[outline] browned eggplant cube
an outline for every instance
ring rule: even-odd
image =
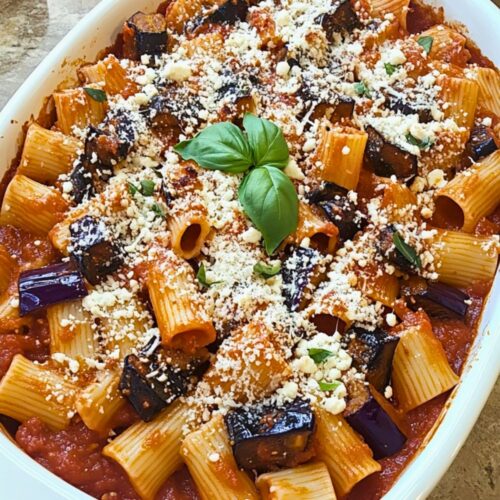
[[[474,161],[477,161],[484,157],[489,155],[497,150],[498,146],[495,140],[495,137],[491,129],[482,125],[473,128],[466,150],[470,155]]]
[[[165,17],[161,14],[146,14],[142,12],[138,12],[130,18],[126,22],[123,28],[123,54],[125,58],[132,59],[140,59],[142,55],[160,55],[167,50],[167,30]]]
[[[242,469],[262,471],[271,470],[281,467],[291,467],[299,464],[311,458],[311,452],[310,447],[315,426],[315,416],[309,403],[302,400],[295,400],[294,402],[286,404],[279,408],[271,407],[265,407],[260,409],[244,408],[233,411],[225,416],[225,421],[236,462]]]
[[[366,380],[372,384],[378,391],[383,392],[390,381],[392,370],[392,362],[395,350],[399,341],[399,337],[389,335],[381,329],[376,329],[372,332],[359,327],[355,327],[344,334],[348,337],[352,336],[349,341],[348,346],[348,350],[353,359],[356,366],[360,368],[366,368]]]
[[[342,0],[339,2],[335,2],[337,5],[332,8],[331,12],[324,14],[320,17],[319,21],[326,34],[327,39],[332,42],[336,33],[350,32],[359,26],[359,20],[353,7],[350,0]]]
[[[123,260],[119,246],[114,241],[103,221],[94,218],[90,216],[85,216],[73,223],[70,227],[71,242],[70,249],[70,254],[76,262],[82,273],[91,284],[95,285],[102,281],[105,277],[117,270],[122,264]]]

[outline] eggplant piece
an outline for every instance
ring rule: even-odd
[[[158,13],[150,14],[146,14],[142,12],[138,12],[126,21],[123,30],[123,53],[125,58],[138,60],[143,55],[160,55],[166,51],[168,38],[167,31],[166,20],[163,15]]]
[[[154,129],[175,129],[180,133],[184,128],[193,123],[194,117],[197,125],[199,113],[203,108],[198,95],[186,94],[186,89],[182,88],[178,88],[170,86],[162,93],[152,98],[146,111],[149,124]]]
[[[314,190],[309,197],[310,201],[320,207],[323,211],[328,219],[336,225],[339,230],[339,237],[341,241],[352,239],[357,232],[361,230],[366,226],[367,222],[366,218],[357,209],[356,204],[350,201],[347,197],[348,190],[333,183],[325,182],[319,188]]]
[[[228,25],[234,25],[239,21],[245,21],[248,13],[249,3],[245,0],[228,0],[220,6],[214,8],[210,13],[197,17],[193,21],[186,24],[185,31],[189,33],[194,33],[201,27],[209,24]]]
[[[323,268],[321,254],[316,250],[309,248],[299,247],[295,247],[290,255],[285,261],[281,272],[283,281],[283,294],[285,298],[285,303],[289,310],[293,312],[304,309],[311,298],[311,294],[313,290],[319,283],[323,279],[325,271]]]
[[[90,199],[96,192],[92,171],[86,168],[85,156],[81,155],[76,162],[70,175],[70,179],[72,186],[71,194],[74,200],[77,204]]]
[[[310,113],[310,122],[324,117],[333,122],[337,122],[344,118],[351,118],[353,115],[355,102],[352,98],[335,93],[332,93],[331,98],[327,99],[322,97],[318,97],[319,89],[315,89],[316,83],[305,81],[298,92],[298,95],[304,103],[304,108],[302,112],[297,115],[300,120],[305,117],[307,113]],[[314,107],[311,113],[311,105]]]
[[[325,32],[327,40],[332,43],[335,33],[352,32],[357,27],[359,27],[359,20],[353,7],[350,0],[341,0],[337,5],[333,11],[322,15],[318,20],[318,21]]]
[[[360,327],[356,327],[346,332],[346,337],[351,337],[347,346],[349,352],[353,359],[355,366],[361,369],[366,367],[366,380],[374,386],[379,392],[383,392],[390,381],[392,370],[392,363],[396,347],[399,341],[399,337],[389,335],[383,330],[378,328],[373,331],[366,330]]]
[[[469,156],[475,161],[477,161],[486,156],[490,155],[498,149],[498,145],[496,144],[495,137],[491,129],[485,126],[484,125],[473,127],[470,138],[466,147],[466,150]]]
[[[103,221],[94,218],[90,216],[85,216],[73,223],[70,227],[71,242],[70,249],[70,253],[85,277],[92,285],[96,285],[105,277],[118,269],[123,264],[123,259],[119,246],[111,240],[112,238]]]
[[[315,427],[315,416],[309,403],[303,400],[298,399],[279,408],[273,407],[264,407],[260,409],[248,408],[242,408],[229,413],[224,417],[235,459],[239,467],[248,470],[266,471],[275,469],[279,467],[291,467],[307,461],[311,456],[311,447],[312,437]]]
[[[361,435],[373,452],[375,460],[378,460],[392,455],[401,450],[406,441],[406,437],[393,421],[389,415],[370,392],[366,388],[365,398],[358,398],[356,407],[352,407],[344,414],[345,418],[351,427]]]
[[[437,282],[426,282],[424,279],[413,277],[403,287],[403,293],[407,298],[408,306],[415,310],[422,308],[429,316],[439,318],[455,318],[463,320],[467,312],[468,306],[467,302],[471,298],[466,293],[452,286]]]
[[[408,273],[414,273],[416,270],[416,266],[407,259],[394,244],[394,234],[396,230],[391,224],[380,232],[378,246],[378,253],[384,258],[402,271]]]
[[[98,163],[102,166],[111,167],[121,160],[125,158],[130,151],[136,138],[136,131],[130,118],[122,112],[108,117],[104,123],[98,128],[91,127],[87,136],[85,144],[85,156],[91,162]],[[92,161],[94,157],[98,161]]]
[[[366,157],[373,167],[375,174],[384,177],[389,177],[393,174],[398,178],[409,180],[417,174],[417,157],[386,141],[381,134],[376,131],[373,127],[367,127],[368,140],[365,152]]]
[[[82,274],[76,267],[73,262],[65,262],[54,264],[41,268],[20,272],[18,283],[20,317],[51,305],[84,297],[88,294]]]
[[[143,421],[149,422],[163,409],[169,405],[176,399],[186,393],[204,372],[208,367],[209,363],[206,357],[189,360],[182,359],[181,363],[168,364],[154,355],[150,359],[141,357],[132,354],[125,357],[123,369],[119,385],[119,389],[124,397],[126,397]]]
[[[403,102],[400,98],[388,97],[388,108],[400,114],[409,115],[417,114],[419,118],[419,123],[427,123],[433,121],[431,110],[426,108],[415,108],[410,104]]]

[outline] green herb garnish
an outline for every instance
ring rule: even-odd
[[[128,187],[128,191],[133,197],[138,191],[139,193],[139,188],[132,183],[130,182],[127,183]]]
[[[203,286],[208,288],[209,287],[215,284],[220,283],[222,282],[220,281],[211,281],[207,280],[206,273],[206,271],[204,263],[201,263],[201,264],[196,275],[196,277],[199,283]]]
[[[266,279],[270,278],[276,275],[280,272],[281,268],[281,261],[273,265],[270,265],[263,262],[259,262],[253,266],[254,272],[260,275]]]
[[[320,364],[321,363],[334,354],[332,351],[326,349],[318,348],[309,348],[308,350],[308,354],[313,360],[316,364]]]
[[[296,230],[298,223],[298,199],[293,182],[281,171],[287,166],[289,159],[288,146],[280,128],[269,121],[247,113],[243,121],[244,132],[234,124],[226,122],[208,126],[192,139],[178,144],[174,148],[184,160],[193,160],[203,168],[231,173],[247,173],[238,189],[239,200],[246,214],[262,234],[267,253],[272,254],[284,239]]]
[[[141,184],[140,191],[143,196],[151,196],[154,194],[155,186],[155,182],[149,179],[145,179],[147,180],[142,180],[140,184]]]
[[[151,207],[151,210],[155,213],[157,217],[165,218],[165,213],[163,209],[159,204],[155,202]]]
[[[391,76],[398,70],[399,66],[400,65],[394,65],[390,63],[384,63],[384,67],[388,75]]]
[[[433,141],[428,137],[427,137],[422,140],[420,140],[415,137],[410,133],[407,133],[405,137],[408,143],[415,146],[419,147],[419,149],[425,150],[430,148],[433,144]]]
[[[107,101],[107,97],[106,93],[102,90],[89,87],[84,87],[83,90],[94,100],[98,102],[103,102]]]
[[[340,386],[340,382],[336,381],[332,382],[320,381],[318,383],[321,390],[324,391],[333,391],[338,387]]]
[[[404,241],[400,233],[396,231],[393,234],[393,242],[397,250],[402,254],[405,259],[417,268],[421,268],[422,266],[420,258],[414,249]]]
[[[429,54],[432,48],[433,44],[433,37],[431,36],[421,36],[417,41],[418,44],[424,49],[427,54]]]
[[[354,89],[357,94],[361,96],[371,97],[371,94],[368,88],[365,84],[364,82],[358,82],[354,84]]]

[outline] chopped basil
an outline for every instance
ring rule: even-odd
[[[164,218],[165,217],[165,213],[163,209],[159,204],[155,202],[152,206],[151,209],[156,215],[158,217]]]
[[[215,284],[220,283],[222,282],[220,281],[211,281],[207,280],[206,275],[206,271],[204,263],[201,263],[201,264],[196,275],[197,280],[198,280],[201,285],[208,288],[209,287]]]
[[[322,391],[333,391],[338,387],[340,386],[340,382],[338,381],[331,382],[327,382],[323,380],[318,382],[319,386]]]
[[[84,87],[83,90],[94,100],[98,102],[104,102],[107,100],[107,96],[105,92],[102,90],[89,87]]]
[[[433,141],[428,137],[427,137],[422,140],[420,140],[415,137],[410,133],[408,133],[405,137],[408,143],[416,146],[423,150],[429,149],[433,144]]]
[[[357,94],[361,96],[371,97],[371,94],[368,88],[365,84],[364,82],[358,82],[354,84],[354,89]]]
[[[402,254],[405,259],[417,268],[421,268],[422,266],[420,258],[414,249],[404,241],[400,233],[396,231],[393,234],[393,242],[397,250]]]
[[[129,193],[133,196],[138,192],[139,192],[139,188],[132,183],[130,182],[128,182],[128,189]]]
[[[427,54],[429,54],[432,48],[433,42],[433,37],[431,36],[423,36],[418,39],[417,43],[424,49]]]
[[[141,180],[141,186],[140,191],[142,195],[147,196],[152,196],[154,193],[155,188],[155,184],[154,181],[150,180],[151,179]]]
[[[397,70],[399,67],[399,65],[394,65],[390,63],[385,63],[384,65],[386,72],[389,76],[393,75]]]
[[[263,262],[259,262],[253,266],[254,272],[260,275],[266,279],[270,278],[274,276],[280,272],[281,268],[281,261],[273,265],[268,265]]]
[[[326,349],[318,348],[309,348],[308,350],[308,354],[313,360],[316,364],[320,364],[321,363],[334,354],[332,351]]]

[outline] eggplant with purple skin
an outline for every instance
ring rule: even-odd
[[[129,355],[125,357],[119,388],[122,394],[130,403],[143,421],[149,422],[163,409],[170,405],[173,401],[187,392],[206,370],[209,364],[207,356],[186,360],[183,354],[169,352],[169,356],[162,356],[155,352],[148,357],[144,356]]]
[[[21,272],[18,280],[19,302],[20,315],[22,316],[58,303],[68,301],[79,299],[87,295],[87,291],[83,277],[80,271],[76,267],[73,262],[64,262],[62,263],[54,264],[41,268]]]
[[[378,328],[373,331],[369,331],[360,327],[356,327],[346,332],[345,336],[350,339],[347,346],[348,353],[352,356],[354,365],[358,368],[365,370],[366,376],[366,380],[374,386],[379,392],[383,392],[390,381],[392,370],[392,363],[396,347],[399,341],[399,337],[389,335],[383,330]]]
[[[92,163],[97,163],[101,166],[111,167],[126,157],[130,151],[136,138],[136,133],[135,128],[130,118],[125,113],[121,112],[107,117],[105,121],[98,128],[90,127],[85,144],[85,157]]]
[[[220,6],[215,6],[209,13],[198,17],[193,20],[186,23],[185,30],[188,33],[194,33],[201,27],[209,24],[228,25],[233,25],[240,21],[245,21],[248,13],[249,3],[245,0],[228,0]]]
[[[334,39],[334,35],[337,33],[351,32],[360,25],[359,20],[353,7],[350,0],[342,0],[335,2],[333,10],[320,16],[317,21],[318,21],[325,32],[327,40],[331,43]]]
[[[283,264],[281,273],[283,281],[283,294],[285,298],[285,303],[289,310],[293,312],[301,310],[306,307],[311,298],[311,294],[314,289],[324,277],[325,271],[321,255],[318,251],[311,248],[298,247],[294,247],[291,253]]]
[[[138,12],[127,20],[123,28],[123,54],[125,58],[135,60],[140,59],[142,55],[160,55],[166,51],[168,38],[167,31],[166,20],[163,15],[158,13],[146,14],[142,12]]]
[[[277,469],[279,467],[292,467],[310,459],[312,454],[311,446],[313,433],[315,428],[315,416],[309,403],[303,400],[298,399],[281,407],[241,408],[229,413],[224,417],[235,459],[239,467],[248,470],[264,471]]]
[[[74,201],[78,204],[89,199],[94,196],[96,192],[96,188],[94,184],[94,177],[91,169],[87,168],[87,163],[85,160],[85,155],[81,155],[76,162],[70,175],[70,179],[72,186],[71,195]]]
[[[421,123],[427,123],[432,121],[433,119],[431,110],[427,108],[417,108],[399,98],[389,97],[388,100],[388,108],[398,113],[406,115],[411,115],[415,114],[418,115],[419,121]]]
[[[342,242],[353,238],[356,233],[364,228],[367,222],[366,218],[357,209],[356,204],[349,200],[347,196],[348,190],[333,183],[324,182],[319,188],[314,190],[309,197],[310,201],[320,207],[323,211],[328,219],[336,225],[339,231],[339,237]]]
[[[491,129],[485,126],[481,125],[473,128],[471,134],[470,138],[466,146],[466,152],[475,162],[495,152],[498,148],[494,135]]]
[[[451,318],[464,320],[468,307],[469,295],[459,289],[443,283],[426,282],[423,278],[411,277],[402,287],[403,294],[407,299],[408,306],[414,310],[421,308],[431,317],[447,319]]]
[[[113,240],[110,233],[102,220],[96,219],[90,216],[85,216],[73,223],[70,227],[71,242],[70,249],[70,253],[85,277],[92,285],[96,285],[108,275],[117,270],[123,264],[123,259],[120,248]]]
[[[393,175],[400,179],[409,180],[417,174],[417,157],[386,141],[381,134],[376,131],[373,127],[367,127],[368,140],[365,152],[365,157],[373,167],[375,174],[384,177],[389,177]]]
[[[349,404],[344,414],[345,418],[352,428],[360,434],[373,452],[375,460],[378,460],[393,455],[402,449],[406,441],[405,436],[377,400],[370,392],[366,386],[362,386],[360,393],[356,395],[355,404]]]

